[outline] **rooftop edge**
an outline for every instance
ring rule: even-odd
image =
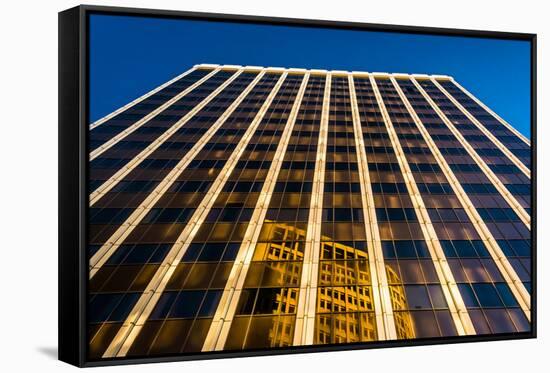
[[[448,75],[436,74],[403,73],[399,72],[398,73],[357,71],[335,70],[314,69],[296,68],[274,67],[250,66],[230,65],[209,64],[205,63],[203,64],[198,64],[194,65],[194,68],[199,69],[205,69],[218,68],[225,70],[240,69],[254,71],[262,70],[271,71],[295,73],[304,73],[308,72],[315,75],[331,74],[337,76],[347,75],[358,76],[371,76],[385,78],[393,77],[397,79],[405,79],[411,77],[418,79],[431,79],[431,78],[439,80],[455,80],[452,76]]]

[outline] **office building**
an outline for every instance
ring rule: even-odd
[[[89,239],[88,328],[90,358],[160,356],[190,352],[265,348],[523,332],[531,330],[531,142],[449,76],[441,76],[209,65],[196,67],[91,125],[89,135]]]

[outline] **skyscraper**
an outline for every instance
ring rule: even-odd
[[[528,140],[450,77],[419,75],[208,65],[199,65],[90,126],[89,138],[89,236],[88,332],[90,358],[153,356],[192,352],[522,332],[530,330],[531,306],[531,148]]]

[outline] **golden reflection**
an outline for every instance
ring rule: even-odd
[[[357,249],[348,242],[334,242],[329,236],[322,236],[317,303],[317,313],[315,343],[343,343],[369,341],[377,339],[371,281],[366,248]],[[246,286],[299,286],[301,268],[298,264],[303,260],[304,242],[307,229],[283,223],[266,220],[261,234],[263,242],[257,244],[253,259],[256,263],[251,268]],[[261,343],[279,346],[290,345],[292,341],[292,333],[281,333],[276,331],[287,329],[293,330],[293,325],[280,325],[281,321],[295,323],[294,317],[290,318],[272,317],[269,332],[269,342]],[[284,297],[284,292],[289,289],[277,289],[276,299],[273,303],[273,313],[281,313],[280,300],[285,300],[286,312],[290,309],[295,312],[297,297]],[[249,335],[242,346],[251,347]],[[250,328],[249,334],[261,332]],[[259,267],[258,261],[264,263],[263,267]],[[256,335],[255,339],[261,338]]]
[[[256,246],[251,265],[244,284],[245,289],[241,297],[239,307],[243,311],[233,321],[225,347],[227,349],[260,348],[291,346],[294,334],[295,318],[303,257],[305,236],[306,232],[298,222],[297,226],[265,220],[260,237],[260,241]]]
[[[259,242],[256,246],[253,256],[253,260],[244,285],[245,291],[240,300],[240,306],[243,310],[235,319],[231,328],[226,345],[226,349],[260,348],[292,345],[296,311],[306,233],[306,227],[299,223],[293,225],[269,220],[265,220]],[[319,269],[315,334],[315,344],[363,342],[377,340],[377,333],[367,248],[357,242],[334,242],[329,236],[322,236]],[[390,292],[396,325],[398,338],[415,338],[413,323],[408,307],[403,285],[390,286]],[[403,284],[397,271],[390,267],[386,266],[389,282],[393,284]]]
[[[317,310],[315,338],[315,343],[321,344],[330,343],[343,343],[372,341],[377,339],[370,274],[368,266],[368,255],[366,250],[358,249],[341,242],[333,242],[327,237],[322,237],[321,247],[322,257],[319,272],[319,286],[317,294]]]
[[[396,329],[396,334],[399,339],[405,339],[414,338],[415,334],[411,315],[408,309],[407,301],[404,288],[398,273],[394,269],[387,265],[385,266],[389,284],[401,284],[399,285],[393,285],[389,287],[391,301],[394,312],[394,318]]]

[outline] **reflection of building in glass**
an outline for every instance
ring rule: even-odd
[[[316,343],[336,343],[355,342],[376,340],[376,332],[374,320],[372,291],[368,265],[368,256],[366,252],[340,242],[332,242],[332,238],[322,237],[321,249],[323,253],[319,271],[319,281],[316,332]]]
[[[440,337],[528,331],[530,327],[530,143],[450,77],[435,76],[230,66],[198,65],[163,88],[144,96],[128,107],[90,126],[89,290],[88,331],[90,358],[155,356],[200,351],[253,349],[318,344],[335,344],[411,338]]]
[[[299,286],[301,267],[299,263],[303,258],[303,241],[305,237],[305,230],[282,224],[272,224],[272,234],[268,242],[258,243],[247,279],[246,283],[253,285],[260,284],[285,284]],[[250,347],[283,347],[292,345],[295,319],[291,315],[296,312],[298,290],[294,288],[282,288],[275,291],[272,307],[268,312],[282,316],[270,317],[261,316],[257,318],[252,318],[247,334],[247,341]],[[257,331],[254,327],[254,320],[271,320],[271,325],[265,339],[261,345],[250,341]],[[246,336],[242,335],[242,340],[238,339],[243,343]]]
[[[410,313],[406,311],[401,311],[399,312],[395,312],[395,323],[396,333],[399,338],[414,338],[415,335]],[[404,310],[408,309],[406,295],[403,286],[392,286],[390,289],[390,295],[392,303],[392,308],[395,310]],[[388,266],[386,269],[389,283],[401,283],[398,273]]]

